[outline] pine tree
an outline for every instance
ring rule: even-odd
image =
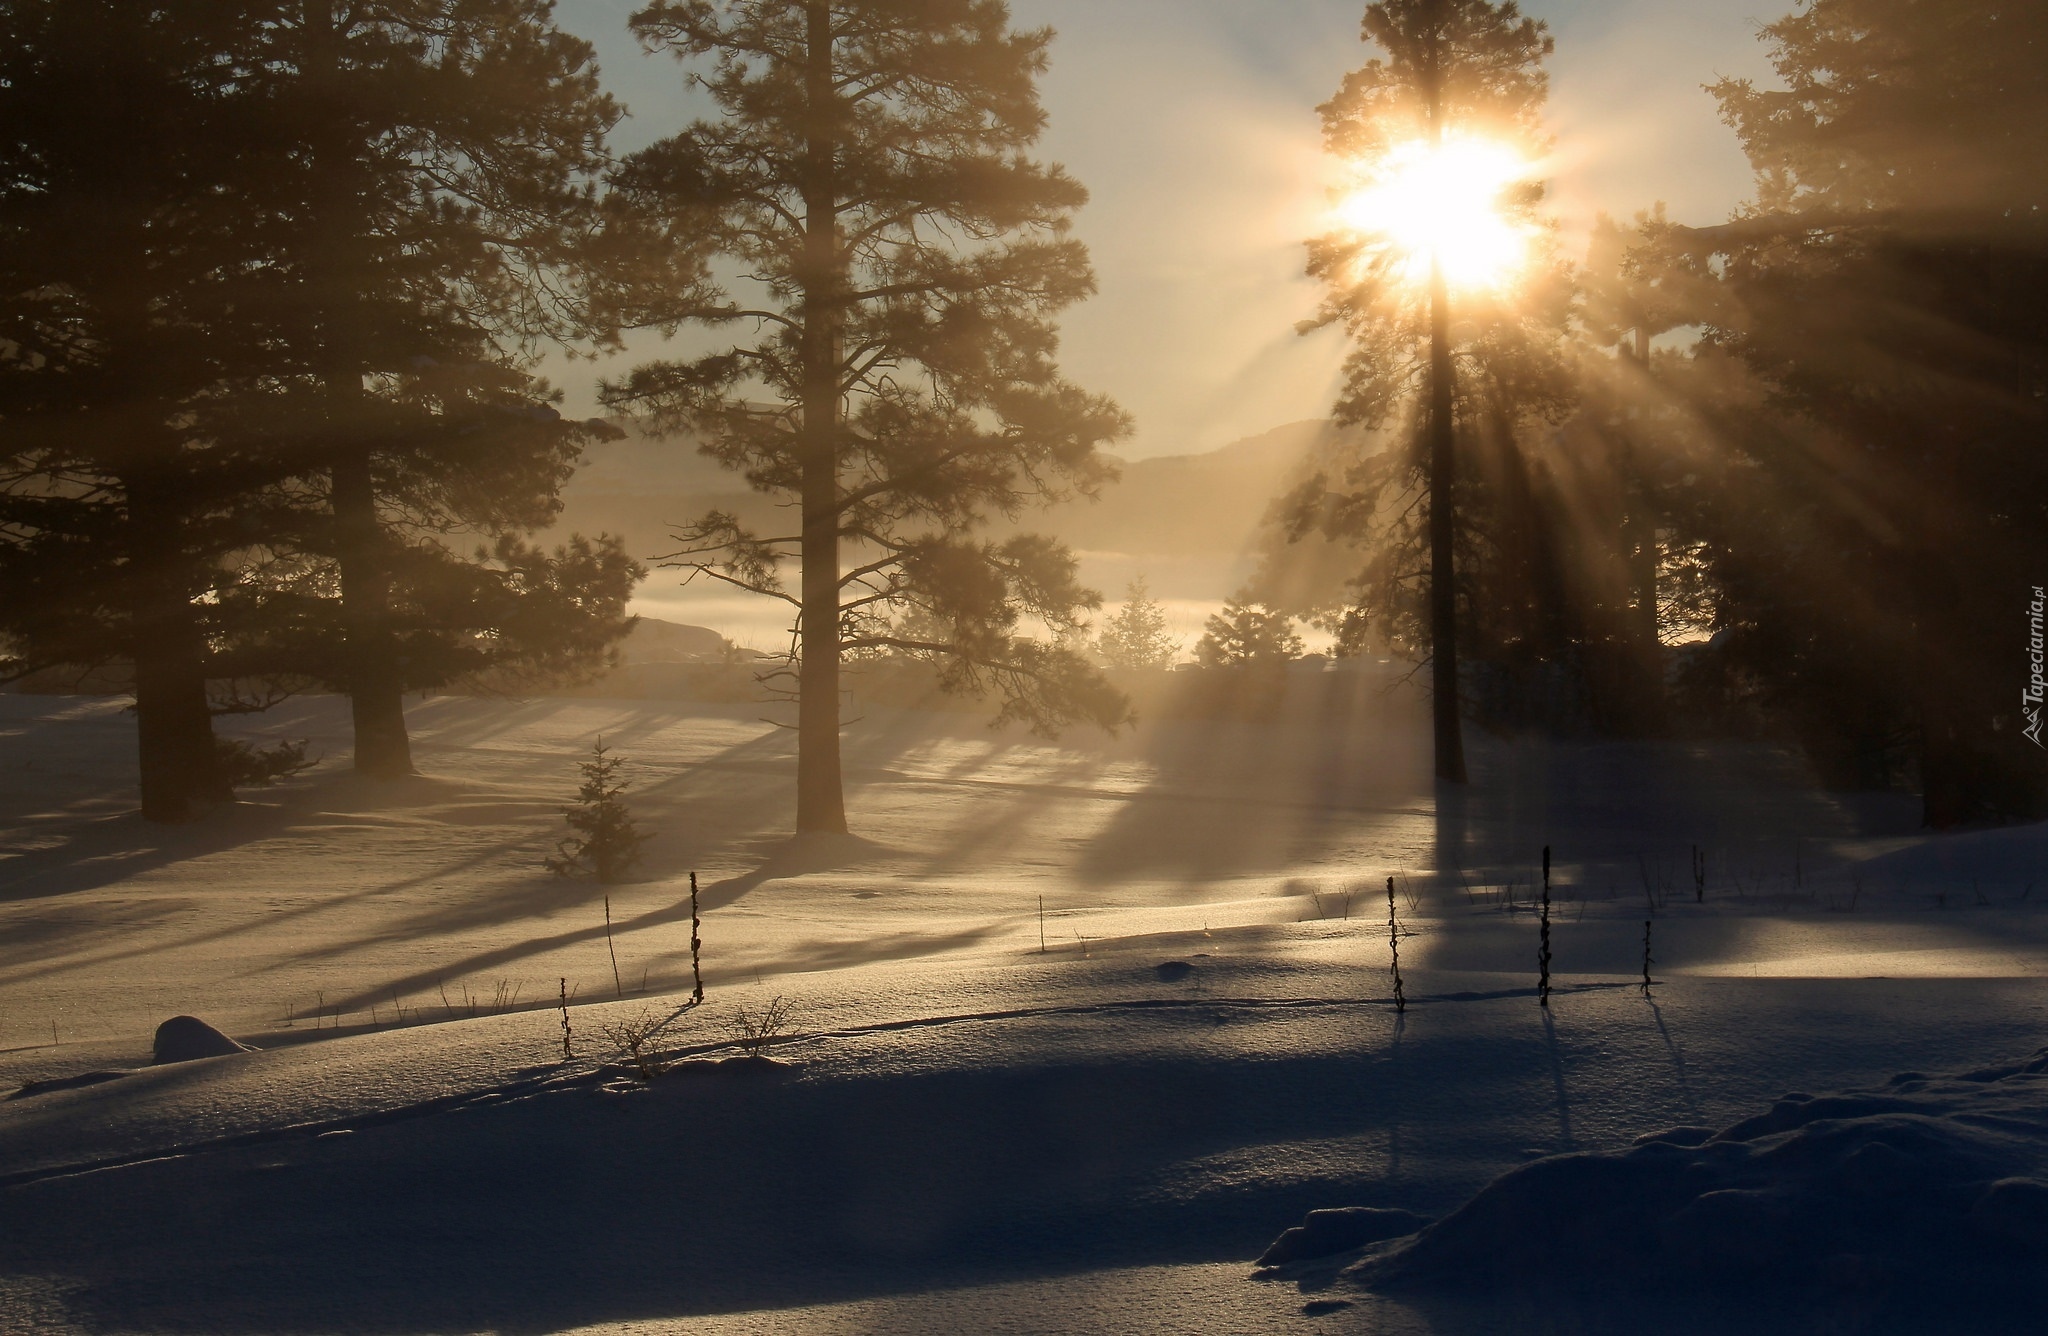
[[[224,423],[223,387],[276,371],[274,314],[287,299],[245,217],[269,204],[282,162],[251,90],[221,53],[249,43],[260,21],[254,5],[167,6],[130,0],[25,0],[0,7],[0,367],[0,638],[0,678],[53,665],[133,665],[142,812],[152,820],[178,820],[233,794],[212,734],[207,678],[223,558],[248,540],[247,499],[277,478]]]
[[[1128,583],[1122,608],[1106,620],[1096,643],[1096,654],[1111,668],[1126,670],[1156,670],[1171,666],[1180,649],[1180,642],[1168,634],[1164,612],[1160,604],[1150,597],[1147,582],[1141,577]]]
[[[1206,619],[1204,635],[1196,646],[1197,661],[1206,667],[1278,667],[1301,656],[1305,645],[1292,627],[1289,615],[1233,598],[1219,612]]]
[[[606,216],[594,189],[606,133],[621,113],[598,85],[591,46],[554,28],[549,0],[277,0],[250,76],[263,90],[279,132],[291,138],[293,206],[274,218],[279,263],[297,285],[292,338],[311,421],[281,446],[312,462],[316,517],[302,537],[313,580],[329,587],[336,605],[325,619],[340,642],[329,671],[352,698],[356,769],[382,777],[411,771],[402,693],[448,676],[425,662],[448,635],[465,647],[495,631],[465,611],[474,586],[518,587],[502,543],[553,519],[559,489],[583,444],[605,429],[560,420],[547,387],[527,374],[523,356],[537,339],[607,333],[595,299]],[[496,562],[466,563],[443,535],[479,533],[499,544]],[[591,601],[613,640],[626,629],[616,588],[595,588]]]
[[[1802,742],[1828,781],[1864,787],[1917,781],[1928,825],[2048,811],[2048,763],[2022,735],[2030,708],[2025,615],[2048,562],[2048,398],[2048,61],[2048,16],[2039,7],[1887,0],[1815,0],[1762,30],[1778,77],[1770,86],[1729,79],[1712,89],[1756,170],[1756,198],[1723,226],[1668,230],[1659,260],[1694,280],[1692,317],[1707,329],[1687,377],[1688,407],[1712,428],[1713,488],[1695,488],[1679,520],[1712,576],[1717,655]]]
[[[638,861],[640,847],[648,837],[637,830],[623,797],[629,783],[619,778],[624,758],[612,757],[599,737],[594,746],[591,759],[578,765],[582,780],[574,806],[561,809],[573,833],[557,843],[557,854],[544,861],[549,870],[562,877],[590,876],[602,884],[617,884]]]
[[[1426,501],[1426,535],[1394,534],[1404,548],[1415,535],[1426,539],[1428,583],[1426,639],[1432,663],[1436,774],[1455,783],[1465,779],[1460,706],[1458,577],[1460,476],[1457,423],[1490,431],[1509,503],[1525,499],[1524,467],[1513,452],[1514,419],[1550,406],[1566,383],[1552,345],[1569,306],[1567,289],[1543,278],[1542,235],[1532,215],[1543,191],[1522,167],[1542,144],[1537,118],[1547,89],[1540,62],[1553,48],[1542,24],[1522,17],[1514,0],[1381,0],[1367,8],[1362,34],[1384,54],[1346,77],[1336,96],[1322,107],[1326,149],[1358,170],[1362,184],[1344,227],[1310,244],[1309,272],[1331,289],[1312,327],[1339,323],[1355,342],[1337,412],[1340,421],[1378,426],[1395,415],[1420,409],[1423,444],[1419,459],[1369,478],[1370,494],[1344,499],[1337,508],[1355,521],[1374,521],[1385,489],[1419,484]],[[1457,272],[1466,256],[1437,236],[1496,212],[1503,228],[1520,231],[1537,281],[1520,290]],[[1311,512],[1324,498],[1304,497]],[[1536,517],[1521,515],[1525,532]]]
[[[639,570],[610,539],[540,551],[521,535],[550,522],[580,446],[608,428],[563,420],[521,359],[533,338],[604,330],[640,234],[628,214],[600,205],[590,185],[614,109],[596,88],[587,46],[555,33],[539,0],[440,0],[390,4],[276,0],[180,7],[93,0],[9,6],[2,12],[7,174],[1,192],[0,415],[10,427],[0,502],[0,561],[12,595],[0,613],[11,676],[50,664],[131,660],[135,667],[145,812],[168,819],[232,794],[210,731],[209,679],[282,672],[343,687],[356,699],[359,767],[383,774],[409,769],[399,693],[491,666],[551,674],[594,668],[628,624],[623,605]],[[658,291],[673,273],[655,263],[634,285]],[[673,247],[656,259],[689,268],[691,255]]]
[[[846,830],[839,758],[840,665],[848,655],[893,654],[935,662],[948,689],[1001,694],[999,716],[1046,730],[1084,720],[1115,728],[1129,705],[1079,654],[1061,646],[1100,597],[1078,585],[1072,554],[1041,536],[988,541],[975,533],[991,515],[1015,516],[1027,502],[1093,492],[1114,474],[1098,447],[1126,432],[1123,413],[1058,376],[1053,315],[1094,288],[1085,252],[1067,229],[1086,192],[1063,171],[1025,156],[1045,124],[1035,89],[1052,33],[1012,30],[1001,0],[656,0],[633,19],[642,42],[683,59],[719,114],[630,158],[618,182],[645,209],[709,231],[725,257],[758,280],[743,300],[676,306],[666,320],[753,327],[760,336],[694,361],[649,364],[608,389],[607,403],[696,434],[706,451],[760,490],[789,499],[795,522],[782,533],[761,534],[718,512],[681,531],[678,565],[789,604],[797,623],[798,831]],[[795,593],[781,581],[787,565],[800,571]]]

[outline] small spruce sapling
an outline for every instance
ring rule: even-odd
[[[573,833],[557,843],[557,855],[545,860],[549,870],[562,877],[590,875],[602,884],[618,883],[639,859],[639,847],[647,837],[636,829],[622,795],[629,784],[618,777],[624,760],[610,755],[601,738],[595,744],[591,760],[578,764],[583,778],[576,805],[562,810]]]
[[[1538,995],[1540,1006],[1549,1007],[1551,954],[1551,927],[1550,923],[1551,897],[1550,875],[1551,871],[1551,848],[1545,845],[1542,856],[1542,884]]]
[[[1097,655],[1108,667],[1126,670],[1160,670],[1170,667],[1180,651],[1180,642],[1169,635],[1163,607],[1151,597],[1145,580],[1141,577],[1131,581],[1127,587],[1125,604],[1120,611],[1108,618],[1096,644]]]

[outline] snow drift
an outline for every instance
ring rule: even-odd
[[[1819,1297],[1858,1293],[1890,1304],[1967,1293],[1978,1308],[2039,1284],[2039,1251],[2048,1244],[2048,1048],[2031,1060],[1942,1078],[1904,1072],[1882,1087],[1826,1095],[1786,1094],[1764,1113],[1715,1133],[1696,1126],[1647,1135],[1626,1153],[1558,1155],[1512,1170],[1437,1224],[1401,1239],[1375,1244],[1341,1274],[1347,1283],[1383,1291],[1424,1291],[1435,1288],[1560,1289],[1583,1292],[1711,1287],[1720,1292],[1806,1291]]]

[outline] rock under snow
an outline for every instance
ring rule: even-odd
[[[1301,1226],[1285,1230],[1256,1262],[1260,1266],[1277,1266],[1351,1251],[1371,1243],[1412,1235],[1429,1224],[1428,1219],[1405,1210],[1362,1207],[1317,1210],[1309,1212]]]
[[[247,1047],[209,1024],[193,1016],[176,1016],[162,1023],[155,1031],[152,1062],[159,1065],[250,1051]]]

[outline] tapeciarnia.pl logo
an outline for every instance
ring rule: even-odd
[[[2044,662],[2048,662],[2048,640],[2044,640],[2044,613],[2048,613],[2048,587],[2034,586],[2029,611],[2029,647],[2030,675],[2028,684],[2023,693],[2023,713],[2027,722],[2022,733],[2038,747],[2048,748],[2042,738],[2043,722],[2042,710],[2044,694],[2048,694],[2048,677],[2044,677]]]

